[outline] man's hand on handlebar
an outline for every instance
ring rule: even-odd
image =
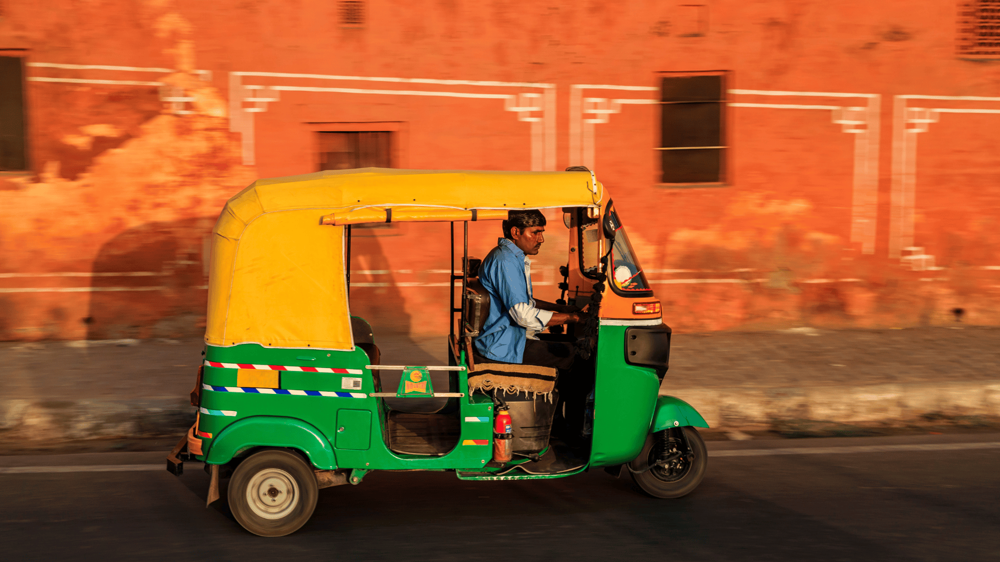
[[[586,315],[580,312],[554,312],[546,326],[549,327],[560,325],[583,322],[586,317]]]

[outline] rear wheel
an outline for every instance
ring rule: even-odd
[[[318,488],[315,476],[308,464],[298,455],[286,451],[268,450],[254,454],[238,465],[230,481],[227,495],[232,513],[238,522],[246,529],[256,535],[270,537],[285,536],[301,528],[311,517],[318,499]]]
[[[645,493],[656,498],[677,498],[689,494],[700,484],[706,472],[708,459],[705,444],[695,428],[691,427],[669,429],[649,435],[639,456],[628,465],[635,484]]]

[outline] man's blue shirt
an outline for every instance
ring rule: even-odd
[[[491,359],[508,363],[522,363],[527,334],[527,330],[516,322],[509,313],[514,306],[520,303],[529,303],[534,305],[530,280],[525,268],[526,256],[513,242],[505,238],[500,238],[497,246],[487,255],[480,267],[479,280],[491,297],[489,313],[481,334],[475,339],[474,344],[479,354]]]

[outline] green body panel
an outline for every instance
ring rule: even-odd
[[[691,406],[683,400],[670,396],[658,396],[655,413],[650,431],[651,433],[672,427],[680,427],[689,426],[705,428],[710,427],[703,417]]]
[[[285,447],[297,449],[303,451],[315,467],[328,470],[337,468],[335,455],[329,442],[316,428],[297,419],[282,417],[261,416],[247,418],[231,424],[227,428],[217,435],[205,460],[208,464],[225,464],[244,449],[260,446]]]
[[[237,368],[204,367],[203,381],[206,385],[232,388],[228,391],[203,389],[198,431],[215,437],[203,439],[204,461],[214,464],[224,463],[248,448],[258,446],[281,446],[301,449],[318,469],[342,468],[368,470],[457,470],[459,479],[476,480],[548,479],[571,475],[495,475],[483,466],[492,458],[493,401],[485,395],[469,396],[466,372],[455,372],[457,391],[466,395],[458,399],[461,434],[453,450],[439,457],[393,453],[387,448],[384,435],[388,412],[382,399],[368,396],[376,391],[367,356],[362,350],[340,351],[317,349],[273,349],[250,343],[231,347],[206,346],[206,360],[222,363],[351,369],[361,374],[279,371],[279,389],[237,391]],[[625,326],[601,326],[596,357],[596,380],[592,445],[589,466],[606,466],[632,461],[639,452],[649,431],[676,426],[708,427],[704,420],[691,406],[676,398],[657,396],[660,384],[654,369],[628,364],[625,360]],[[281,394],[284,390],[336,392],[340,395],[320,396]],[[362,387],[349,390],[344,378],[362,379]],[[466,422],[478,418],[486,418],[489,422]],[[418,370],[422,379],[427,371]]]
[[[338,411],[337,418],[337,430],[335,444],[338,449],[365,450],[370,449],[371,435],[371,424],[372,416],[370,411],[362,410],[354,410],[343,408]]]
[[[321,349],[273,349],[251,343],[228,347],[206,346],[206,360],[221,363],[310,367],[357,370],[361,374],[344,374],[280,371],[279,390],[326,391],[363,397],[283,395],[267,388],[259,392],[220,391],[203,388],[198,430],[213,435],[215,439],[203,439],[203,449],[210,463],[228,462],[220,459],[259,444],[261,438],[240,432],[243,444],[227,441],[217,454],[215,441],[231,426],[247,419],[262,416],[300,420],[332,444],[337,467],[372,470],[437,470],[452,469],[480,471],[492,457],[492,400],[483,396],[468,397],[467,375],[457,371],[458,390],[466,395],[458,400],[460,409],[454,415],[463,421],[467,418],[488,418],[487,422],[462,422],[460,437],[452,451],[439,457],[392,453],[387,447],[383,436],[388,412],[381,399],[368,396],[375,391],[372,373],[367,369],[368,357],[362,350],[340,351]],[[224,387],[237,387],[237,369],[205,366],[203,384]],[[362,388],[345,390],[344,378],[362,378]],[[272,434],[282,432],[277,428],[271,428]]]
[[[597,373],[594,400],[593,438],[590,461],[590,466],[606,466],[628,462],[634,459],[642,449],[652,420],[660,383],[654,369],[628,364],[625,360],[625,332],[628,326],[612,326],[602,325],[599,330],[596,364]]]

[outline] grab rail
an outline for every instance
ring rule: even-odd
[[[430,371],[463,371],[468,369],[464,366],[420,366],[420,368]],[[368,365],[364,368],[371,370],[400,370],[417,367],[419,366],[404,366],[382,365]]]
[[[444,397],[453,398],[451,397],[459,398],[464,397],[466,393],[434,393],[430,396],[401,396],[394,392],[382,392],[378,393],[369,393],[368,396],[371,397],[396,398],[432,398]]]

